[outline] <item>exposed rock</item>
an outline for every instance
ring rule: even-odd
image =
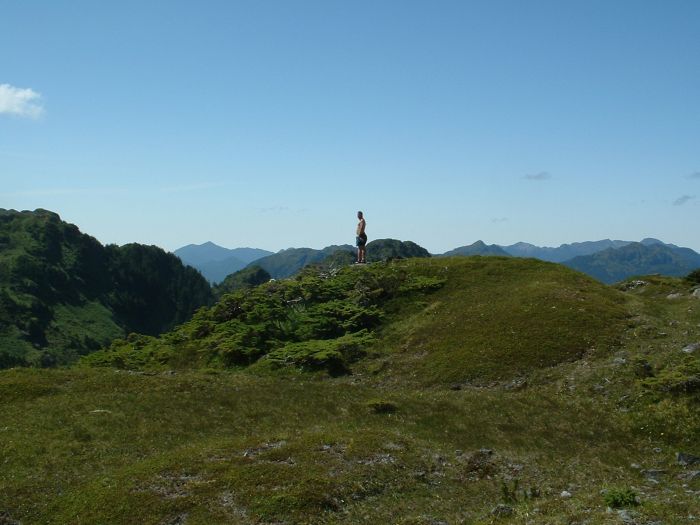
[[[643,474],[648,478],[657,479],[662,477],[666,474],[666,470],[656,469],[651,469],[647,470],[642,470],[642,474]]]
[[[392,464],[396,462],[396,460],[391,454],[380,453],[370,458],[356,461],[358,464],[369,465],[377,465]]]
[[[186,525],[188,517],[188,513],[185,512],[178,515],[170,518],[166,518],[165,520],[161,521],[161,525]]]
[[[467,479],[471,481],[475,481],[479,479],[487,478],[499,471],[499,465],[497,459],[494,455],[493,450],[484,448],[466,455],[459,456],[459,460],[464,464],[464,472]]]
[[[689,354],[694,352],[700,349],[700,342],[696,342],[686,345],[682,350],[683,352]]]
[[[700,288],[696,288],[692,293],[691,296],[695,298],[700,299]]]
[[[675,300],[679,299],[683,297],[683,294],[681,293],[672,293],[667,296],[667,299],[671,300]]]
[[[565,490],[560,493],[560,497],[566,499],[568,499],[572,497],[572,495],[569,491]]]
[[[678,479],[681,479],[687,481],[691,481],[700,479],[700,471],[694,470],[690,471],[684,472],[678,475]]]
[[[632,290],[649,284],[648,282],[641,280],[634,280],[629,282],[622,285],[621,289],[624,291]]]
[[[253,458],[259,454],[268,450],[281,448],[286,445],[286,441],[283,440],[275,442],[266,442],[262,444],[257,447],[251,448],[246,449],[243,453],[243,457]]]
[[[700,464],[700,457],[691,454],[680,452],[676,454],[677,463],[684,466],[695,465]]]
[[[520,390],[526,388],[528,383],[526,379],[522,378],[516,378],[505,385],[504,388],[507,390]]]
[[[514,515],[514,508],[508,505],[504,504],[499,504],[491,510],[491,515],[498,517],[506,517]]]
[[[617,511],[617,513],[620,518],[622,522],[628,525],[637,525],[637,523],[634,517],[633,516],[631,511],[625,509],[621,509]]]

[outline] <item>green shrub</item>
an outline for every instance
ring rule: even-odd
[[[700,284],[700,267],[689,274],[685,277],[685,280],[691,283],[696,285]]]
[[[627,508],[639,505],[639,500],[635,491],[629,488],[623,489],[611,489],[605,492],[604,497],[605,503],[612,508]]]

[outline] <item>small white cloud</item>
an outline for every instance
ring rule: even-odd
[[[523,177],[528,180],[539,181],[551,179],[552,177],[550,173],[545,171],[542,171],[537,173],[531,174],[527,174]]]
[[[509,219],[506,217],[498,217],[496,218],[492,218],[491,221],[494,224],[507,222]]]
[[[676,206],[681,206],[694,199],[695,199],[695,196],[687,195],[683,195],[675,200],[673,203]]]
[[[19,88],[6,84],[0,84],[0,114],[6,114],[32,118],[39,118],[43,113],[43,108],[40,94],[29,88]]]

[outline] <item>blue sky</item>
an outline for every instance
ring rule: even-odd
[[[542,245],[608,238],[635,240],[651,236],[700,251],[700,1],[682,1],[316,1],[182,2],[0,1],[0,208],[48,208],[105,243],[144,242],[169,249],[210,240],[227,247],[252,246],[270,249],[354,242],[355,211],[366,211],[368,237],[410,239],[437,253],[478,240],[506,245],[520,240]]]

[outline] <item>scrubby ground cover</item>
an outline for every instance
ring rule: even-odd
[[[188,359],[151,363],[49,370],[14,369],[0,372],[0,523],[142,523],[165,524],[255,523],[550,524],[684,524],[700,521],[700,438],[700,402],[696,386],[700,336],[700,301],[690,295],[693,283],[653,277],[607,288],[560,266],[530,261],[470,258],[396,263],[420,285],[372,304],[381,311],[380,322],[364,329],[363,356],[340,375],[291,361],[279,368],[257,364],[214,368],[218,361]],[[278,345],[263,356],[310,341],[337,342],[348,334],[335,337],[303,339]],[[357,271],[386,271],[387,267],[348,269],[348,283],[359,277]],[[489,344],[486,334],[491,334],[499,344]]]

